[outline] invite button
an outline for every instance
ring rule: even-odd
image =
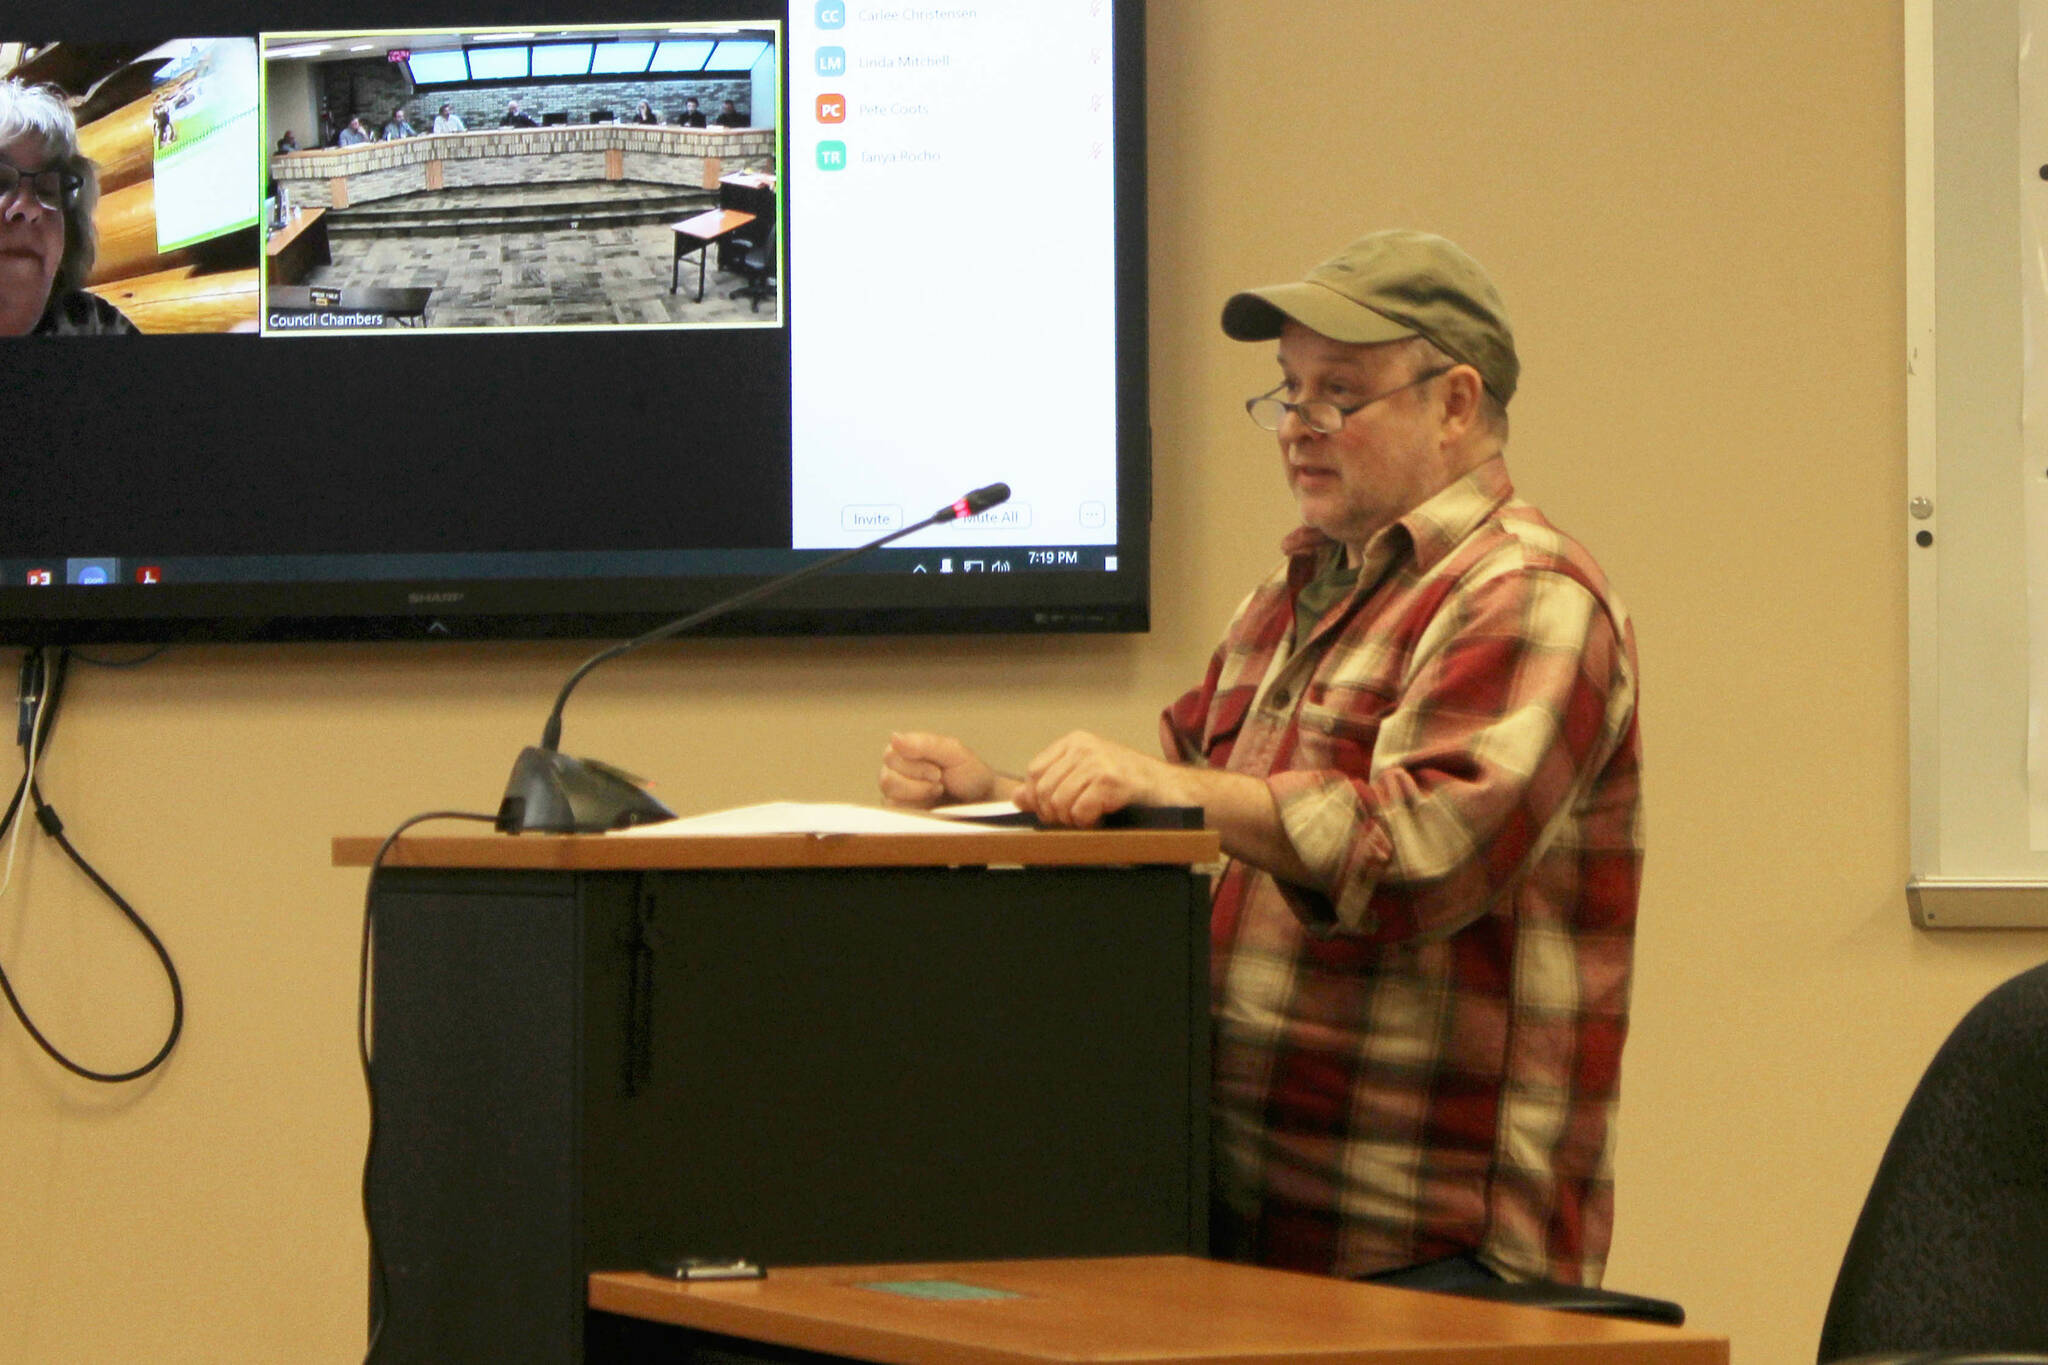
[[[842,530],[860,532],[884,532],[897,529],[903,524],[901,507],[894,505],[848,505],[842,507]]]

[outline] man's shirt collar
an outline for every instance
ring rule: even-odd
[[[1404,547],[1410,547],[1417,570],[1428,570],[1511,499],[1514,491],[1503,456],[1496,454],[1373,536],[1363,551],[1361,582],[1374,582],[1400,556]],[[1295,528],[1282,541],[1282,551],[1294,562],[1290,576],[1312,577],[1318,554],[1333,541],[1321,532],[1305,525]]]

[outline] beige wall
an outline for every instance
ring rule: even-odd
[[[1273,455],[1237,408],[1271,371],[1264,349],[1225,342],[1214,319],[1231,288],[1288,276],[1364,228],[1405,223],[1448,233],[1491,266],[1518,322],[1526,364],[1510,458],[1522,487],[1600,555],[1637,617],[1644,666],[1651,846],[1619,1159],[1620,1223],[1610,1282],[1676,1297],[1755,1365],[1809,1359],[1836,1261],[1895,1112],[1948,1025],[1983,989],[2048,955],[2048,935],[1922,935],[1906,918],[1904,625],[1900,14],[1893,0],[1724,0],[1708,7],[1609,0],[1155,1],[1150,24],[1157,627],[1150,637],[1108,640],[692,643],[623,664],[583,688],[569,714],[569,747],[640,765],[682,809],[788,796],[863,800],[885,731],[911,722],[958,728],[1013,763],[1071,722],[1148,743],[1155,707],[1194,675],[1238,594],[1266,567],[1288,518]],[[365,1117],[350,1039],[361,877],[327,869],[326,839],[437,806],[489,807],[577,648],[509,647],[182,650],[133,673],[81,672],[45,783],[83,845],[161,928],[185,972],[192,1013],[181,1053],[160,1079],[117,1092],[72,1083],[0,1021],[0,1359],[342,1361],[359,1351],[364,1254],[355,1196]],[[0,955],[49,1029],[81,1056],[111,1068],[147,1054],[165,1014],[153,965],[45,847],[35,849],[0,912]]]
[[[312,64],[298,61],[265,62],[265,109],[263,149],[267,156],[285,130],[293,131],[301,148],[312,149],[321,145],[321,133],[316,96],[311,76]]]

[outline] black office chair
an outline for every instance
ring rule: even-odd
[[[757,311],[761,303],[769,299],[775,263],[773,224],[764,215],[729,239],[736,253],[737,269],[747,282],[743,286],[727,295],[728,299],[747,298],[750,302],[750,312]]]
[[[2048,1365],[2048,963],[2020,974],[1991,992],[1963,1018],[1932,1061],[1894,1130],[1845,1253],[1821,1333],[1818,1360],[1830,1365]]]

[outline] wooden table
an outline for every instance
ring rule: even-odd
[[[286,224],[270,234],[266,247],[268,283],[273,286],[286,286],[299,284],[314,267],[332,264],[331,249],[323,208],[315,207],[294,214]]]
[[[774,1269],[765,1280],[679,1284],[639,1273],[609,1272],[589,1276],[589,1307],[617,1318],[665,1324],[882,1365],[1568,1365],[1727,1365],[1727,1339],[1693,1331],[1408,1291],[1177,1256]],[[649,1330],[621,1320],[623,1331]]]
[[[674,236],[674,250],[671,293],[676,293],[679,285],[680,262],[688,253],[697,253],[700,264],[699,287],[695,301],[702,302],[705,290],[705,267],[710,247],[743,227],[756,221],[756,214],[732,210],[712,209],[672,225]]]

